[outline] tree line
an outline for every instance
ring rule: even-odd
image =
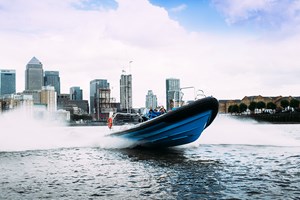
[[[283,99],[280,103],[280,107],[277,107],[277,105],[275,103],[271,102],[266,103],[262,101],[257,102],[253,101],[248,105],[247,105],[244,103],[237,104],[231,105],[228,108],[228,113],[234,114],[235,113],[243,113],[249,110],[251,114],[255,113],[256,108],[261,113],[266,109],[273,112],[282,112],[283,110],[287,110],[291,108],[293,108],[293,110],[299,111],[299,107],[300,101],[296,99],[291,99],[290,101]]]

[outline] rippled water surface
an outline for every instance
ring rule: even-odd
[[[113,140],[103,136],[109,133],[106,127],[48,127],[22,128],[6,126],[0,133],[0,199],[300,199],[300,125],[280,125],[260,124],[250,121],[239,121],[219,116],[216,120],[203,134],[197,142],[182,147],[160,150],[130,149],[126,148],[127,141]]]

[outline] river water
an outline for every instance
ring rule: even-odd
[[[285,125],[261,124],[251,121],[242,121],[225,116],[219,115],[216,119],[197,141],[191,144],[179,147],[162,150],[128,149],[130,142],[104,136],[110,133],[107,127],[70,127],[43,120],[30,119],[19,114],[8,114],[0,116],[0,199],[300,199],[300,124]]]

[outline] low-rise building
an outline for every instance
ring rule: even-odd
[[[0,112],[11,110],[20,107],[29,111],[33,111],[32,110],[34,104],[32,95],[23,94],[21,93],[17,93],[19,94],[14,94],[4,95],[0,96]]]
[[[233,100],[219,100],[219,113],[228,113],[228,109],[229,107],[234,105],[238,105],[242,103],[247,104],[245,105],[249,106],[251,102],[263,102],[266,104],[268,104],[270,102],[274,103],[279,109],[281,106],[281,102],[282,100],[286,100],[290,101],[291,99],[295,99],[300,100],[300,97],[294,97],[290,96],[286,97],[280,96],[269,97],[271,96],[266,97],[259,95],[255,96],[246,96],[242,99],[241,100],[237,99]]]

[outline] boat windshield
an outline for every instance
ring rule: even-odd
[[[127,113],[115,113],[113,116],[113,124],[116,125],[132,124],[136,124],[142,122],[142,118],[139,114]]]

